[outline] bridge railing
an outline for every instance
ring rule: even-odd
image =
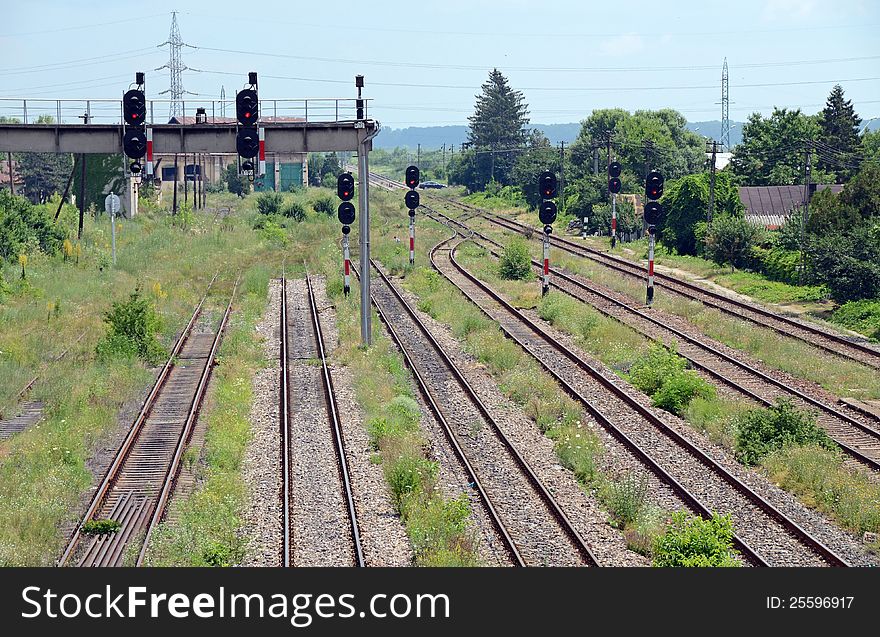
[[[78,123],[107,124],[120,124],[122,120],[122,101],[113,99],[57,99],[35,98],[0,98],[0,123],[19,123],[26,124],[49,123],[74,124]],[[280,122],[293,122],[326,123],[352,121],[357,119],[357,100],[353,98],[285,98],[260,100],[260,121],[265,123]],[[147,122],[151,124],[167,124],[173,121],[183,124],[203,123],[236,123],[235,100],[209,100],[189,99],[176,102],[171,100],[147,100]],[[369,118],[369,99],[363,99],[364,109],[363,118]],[[178,113],[172,121],[172,112]]]

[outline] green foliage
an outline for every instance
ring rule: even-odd
[[[831,318],[833,322],[858,332],[875,341],[880,341],[880,300],[866,300],[852,301],[848,302],[836,309]]]
[[[761,233],[761,229],[750,223],[743,217],[731,215],[723,215],[713,220],[707,232],[705,250],[706,256],[719,265],[724,265],[728,264],[732,267],[744,267],[750,253]]]
[[[539,173],[549,169],[559,176],[559,154],[542,132],[536,129],[531,132],[525,152],[517,153],[511,176],[512,183],[518,187],[530,208],[535,209],[543,199],[538,190],[537,180]]]
[[[438,465],[418,453],[408,452],[391,459],[383,460],[383,466],[395,508],[405,517],[408,510],[408,500],[416,498],[425,493],[434,480],[438,470]]]
[[[162,329],[162,321],[150,299],[142,296],[139,286],[131,294],[127,301],[113,303],[111,309],[103,315],[108,331],[96,347],[99,358],[106,359],[114,357],[138,358],[151,365],[157,365],[167,353],[156,338]]]
[[[308,157],[308,175],[309,185],[316,186],[321,186],[332,180],[334,188],[336,178],[342,171],[338,155],[334,152],[330,153],[310,153]]]
[[[82,532],[88,535],[108,535],[117,531],[121,528],[121,524],[118,521],[110,519],[93,519],[85,522],[82,527]]]
[[[74,171],[74,178],[71,187],[71,192],[79,199],[81,174],[79,163],[85,156],[86,166],[86,178],[85,201],[86,208],[93,206],[103,214],[105,197],[111,192],[121,196],[125,193],[126,186],[125,173],[125,156],[118,154],[89,154],[77,157],[77,167]],[[63,190],[64,183],[62,182],[58,192]],[[64,175],[65,182],[70,171]]]
[[[753,244],[749,254],[750,267],[759,271],[772,280],[793,285],[798,284],[798,273],[801,257],[800,252],[795,250],[787,250],[783,248],[767,248]]]
[[[500,277],[507,280],[530,280],[533,276],[530,255],[528,245],[525,240],[519,237],[513,237],[505,246],[498,265]]]
[[[775,108],[770,117],[765,118],[758,112],[751,114],[743,128],[742,142],[735,147],[731,163],[731,170],[737,182],[743,185],[788,185],[804,183],[804,150],[797,140],[818,138],[820,131],[817,117],[805,115],[798,109],[792,110]],[[811,178],[814,183],[827,183],[829,176],[819,170],[814,170]]]
[[[707,219],[710,176],[706,173],[698,173],[685,176],[667,184],[662,200],[665,216],[660,225],[661,239],[666,246],[676,250],[678,254],[696,255],[701,247],[697,245],[695,230],[698,223]],[[737,189],[727,172],[716,173],[715,196],[715,219],[724,216],[741,217],[744,209],[738,195]]]
[[[835,449],[836,445],[828,436],[824,430],[816,424],[814,415],[808,412],[797,410],[791,402],[783,399],[772,407],[750,410],[736,418],[736,457],[746,465],[755,465],[773,451],[794,446],[815,445],[827,449]]]
[[[313,210],[317,213],[321,213],[332,217],[336,211],[336,205],[334,200],[329,196],[323,196],[316,199],[312,204]]]
[[[293,221],[300,222],[304,220],[306,216],[306,209],[304,205],[298,201],[292,200],[281,205],[279,213],[284,217],[288,219],[292,219]]]
[[[681,416],[693,399],[698,397],[706,399],[715,397],[715,388],[691,370],[686,369],[687,361],[675,353],[675,349],[668,350],[661,345],[654,343],[650,348],[647,354],[635,360],[630,370],[629,380],[638,389],[651,397],[653,405]]]
[[[417,431],[420,417],[420,410],[418,404],[408,396],[398,395],[388,404],[383,415],[372,418],[367,423],[367,431],[374,449],[379,449],[383,439],[403,436],[408,433],[413,433]]]
[[[231,193],[239,196],[243,196],[249,192],[250,185],[246,177],[239,174],[237,164],[234,162],[227,165],[224,176],[227,190]]]
[[[823,143],[850,155],[858,155],[861,149],[861,140],[859,136],[859,128],[862,120],[855,112],[851,100],[845,100],[843,88],[835,84],[827,100],[826,105],[819,118],[821,137]],[[817,164],[818,168],[829,173],[836,173],[837,183],[842,183],[852,175],[853,168],[841,164],[837,156],[833,159],[826,159],[820,154]]]
[[[693,399],[699,397],[705,399],[715,398],[715,388],[690,369],[667,378],[660,389],[652,395],[652,402],[655,406],[675,414],[681,415]]]
[[[422,507],[413,508],[407,518],[407,531],[412,543],[416,561],[421,566],[452,567],[478,566],[469,527],[470,505],[466,494],[462,493],[455,499],[430,498]]]
[[[670,524],[664,533],[655,539],[653,549],[653,567],[735,567],[741,565],[736,559],[732,544],[734,533],[730,517],[714,514],[710,520],[689,516],[684,510],[673,514]]]
[[[11,195],[8,189],[1,189],[0,194],[0,257],[10,259],[20,254],[32,253],[37,248],[51,255],[59,251],[65,238],[62,230],[55,225],[49,212],[44,207],[34,206],[22,197]]]
[[[872,226],[866,223],[852,229],[849,233],[811,237],[807,250],[813,275],[828,286],[832,298],[840,303],[854,300],[880,298],[880,223]]]
[[[608,481],[603,484],[599,494],[600,499],[609,511],[616,526],[622,528],[634,523],[639,519],[646,506],[649,483],[647,473],[637,474],[628,474],[619,481]]]
[[[272,215],[281,213],[280,212],[285,199],[281,193],[270,191],[266,191],[259,194],[256,200],[257,211],[264,215]]]
[[[793,493],[809,506],[828,514],[846,529],[855,533],[880,532],[880,487],[874,478],[865,472],[847,466],[839,453],[815,446],[801,446],[782,449],[767,456],[762,463],[774,483]]]
[[[601,444],[597,436],[577,423],[576,425],[563,425],[552,431],[555,440],[554,449],[563,466],[572,471],[579,482],[585,485],[591,485],[596,479],[598,475],[598,459],[602,452]]]
[[[656,111],[640,110],[631,114],[624,109],[595,109],[583,123],[578,137],[571,147],[572,170],[566,174],[570,179],[579,179],[591,173],[593,168],[593,147],[600,148],[600,178],[604,182],[604,167],[607,161],[604,150],[608,131],[613,135],[615,159],[622,164],[623,192],[633,193],[644,191],[645,161],[644,140],[650,140],[657,150],[653,153],[653,167],[661,171],[668,180],[676,179],[699,170],[705,164],[704,141],[700,136],[687,129],[685,116],[673,109],[661,109]]]

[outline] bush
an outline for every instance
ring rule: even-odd
[[[281,210],[284,198],[282,194],[274,192],[261,192],[257,198],[256,203],[257,209],[261,214],[268,215],[278,214]]]
[[[412,507],[407,522],[407,531],[412,543],[416,561],[421,566],[477,566],[476,555],[468,526],[470,510],[467,494],[461,493],[458,498],[446,500],[439,497],[433,497],[422,507]]]
[[[281,215],[286,218],[291,219],[297,222],[300,222],[304,220],[306,216],[306,210],[304,205],[295,200],[283,205],[280,211]]]
[[[632,384],[638,389],[651,397],[653,405],[680,416],[685,411],[691,400],[697,397],[706,398],[715,398],[715,388],[691,370],[686,369],[687,361],[676,353],[675,348],[667,349],[657,342],[650,346],[649,352],[638,359],[631,366],[629,377]]]
[[[387,406],[384,416],[372,418],[367,424],[368,435],[374,448],[378,449],[384,438],[400,436],[417,430],[420,417],[420,410],[417,402],[408,396],[398,395]]]
[[[99,357],[103,359],[115,357],[138,358],[151,365],[156,365],[165,357],[166,352],[157,339],[157,335],[162,331],[162,321],[150,299],[142,297],[138,286],[126,302],[113,302],[111,310],[104,314],[104,320],[108,327],[108,332],[98,344],[96,350]]]
[[[554,432],[555,442],[555,452],[559,458],[562,465],[573,472],[578,481],[585,485],[590,485],[596,478],[598,474],[597,460],[601,453],[601,444],[596,436],[579,426],[570,425],[562,427]]]
[[[600,498],[611,514],[614,522],[620,529],[637,521],[644,509],[648,490],[648,478],[646,474],[636,475],[630,474],[619,481],[612,481],[606,482],[600,492]]]
[[[107,535],[117,531],[121,528],[121,524],[118,521],[110,519],[100,519],[96,520],[89,520],[82,525],[82,532],[88,535]]]
[[[743,267],[749,255],[761,232],[759,228],[749,223],[745,218],[731,215],[723,215],[714,220],[706,235],[706,242],[705,253],[707,257],[720,266],[728,264],[732,267]]]
[[[505,246],[499,262],[499,275],[502,279],[513,280],[529,280],[533,277],[531,266],[531,259],[526,241],[518,237],[514,237]]]
[[[880,341],[880,300],[867,300],[851,301],[844,304],[834,311],[831,320],[835,323],[856,331],[875,341]]]
[[[648,353],[635,361],[630,370],[630,382],[639,390],[650,396],[660,390],[665,380],[684,371],[686,367],[686,360],[677,355],[674,348],[668,350],[660,344],[654,343],[650,348]]]
[[[685,370],[666,379],[659,390],[652,395],[652,402],[654,406],[681,416],[693,398],[713,399],[716,395],[715,387],[691,370]]]
[[[655,539],[653,547],[653,567],[736,567],[741,565],[735,558],[735,553],[732,547],[733,529],[729,516],[720,516],[716,514],[709,521],[696,517],[689,517],[686,512],[680,511],[673,514],[671,522],[664,533]]]
[[[772,280],[793,285],[798,285],[798,273],[801,257],[800,252],[796,250],[788,250],[781,248],[768,248],[757,246],[753,246],[750,253],[752,263],[750,267],[762,273]]]
[[[54,224],[51,214],[44,207],[31,205],[25,198],[11,195],[8,190],[0,189],[0,257],[7,259],[23,253],[33,252],[37,248],[48,254],[54,254],[60,250],[65,237],[61,229]]]
[[[737,429],[735,439],[736,456],[743,464],[756,465],[765,457],[774,451],[793,446],[814,445],[827,449],[835,449],[836,445],[828,436],[825,431],[816,425],[815,416],[808,412],[797,410],[789,400],[783,399],[770,408],[749,410],[736,418],[735,423]]]
[[[328,216],[332,216],[336,209],[335,201],[329,196],[324,197],[320,197],[314,201],[312,205],[313,209],[316,213],[322,213]]]
[[[408,500],[423,494],[428,486],[432,484],[438,471],[438,465],[417,453],[403,453],[392,460],[383,462],[387,482],[391,490],[392,500],[397,511],[405,518],[408,516]]]

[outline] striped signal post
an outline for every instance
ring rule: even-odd
[[[344,262],[344,295],[347,296],[350,292],[350,247],[349,240],[350,226],[344,225],[342,229],[343,235],[342,242]]]
[[[146,158],[146,174],[148,177],[152,177],[154,172],[153,157],[153,132],[151,127],[147,127],[146,132],[147,137]]]
[[[539,208],[539,221],[544,224],[543,251],[542,296],[548,294],[550,285],[549,270],[550,252],[550,237],[552,230],[551,224],[557,219],[557,205],[552,199],[557,195],[557,180],[555,174],[549,171],[545,171],[538,176],[538,191],[542,198],[542,202]]]
[[[644,208],[644,220],[647,226],[649,235],[649,255],[646,300],[647,307],[652,306],[654,295],[654,260],[656,225],[660,222],[663,210],[662,206],[658,201],[663,193],[664,179],[661,173],[655,170],[650,172],[647,176],[645,189],[646,201]]]
[[[354,223],[356,214],[355,208],[351,200],[354,195],[354,176],[347,172],[339,175],[337,179],[337,194],[341,201],[338,207],[337,216],[339,221],[343,224],[342,229],[343,236],[342,240],[344,264],[343,268],[344,280],[344,293],[347,297],[350,292],[350,252],[349,243],[350,225]]]
[[[620,179],[621,167],[619,162],[615,161],[608,164],[608,188],[611,195],[612,212],[611,229],[611,245],[612,249],[615,247],[617,238],[616,235],[617,225],[616,198],[617,194],[621,191],[622,183]]]
[[[405,204],[408,209],[409,219],[409,261],[411,266],[414,265],[415,255],[415,211],[418,207],[420,203],[419,193],[415,190],[420,182],[420,172],[418,166],[410,165],[405,172],[405,183],[410,189],[405,196]]]
[[[259,140],[259,176],[261,177],[265,176],[266,171],[265,148],[265,128],[261,126],[258,128]]]

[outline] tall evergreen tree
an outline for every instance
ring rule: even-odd
[[[478,177],[475,182],[485,184],[493,178],[497,181],[506,184],[510,183],[510,176],[516,154],[508,151],[523,146],[525,139],[525,126],[529,123],[527,106],[522,92],[511,88],[506,77],[497,69],[493,69],[488,79],[481,87],[482,93],[477,95],[474,115],[469,117],[470,127],[467,138],[478,154],[475,161]]]
[[[818,158],[818,167],[836,175],[837,183],[842,183],[855,173],[858,162],[856,156],[860,152],[861,140],[858,133],[862,120],[855,112],[851,100],[844,100],[844,91],[840,85],[835,85],[828,98],[819,120],[821,142],[840,152],[826,149]]]

